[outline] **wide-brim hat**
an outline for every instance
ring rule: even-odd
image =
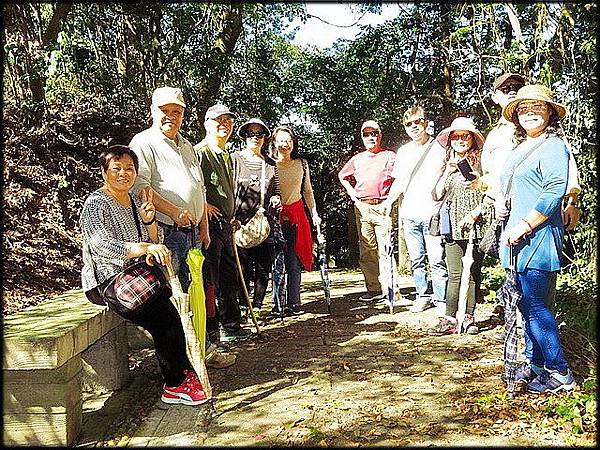
[[[449,137],[452,132],[459,130],[463,130],[471,132],[475,139],[477,143],[478,148],[482,150],[485,139],[483,135],[476,127],[472,118],[468,117],[458,117],[454,119],[450,126],[442,130],[435,139],[445,148],[447,146]]]
[[[552,106],[557,113],[560,120],[567,114],[567,107],[554,101],[553,94],[549,88],[543,85],[536,84],[534,85],[526,85],[519,89],[514,99],[507,104],[503,111],[504,118],[512,122],[513,113],[521,101],[526,100],[537,100],[546,102]]]
[[[265,137],[268,138],[272,135],[269,129],[261,119],[257,118],[251,118],[240,126],[238,130],[238,136],[244,139],[245,138],[245,134],[249,125],[253,124],[257,124],[259,125],[264,129],[265,133]]]

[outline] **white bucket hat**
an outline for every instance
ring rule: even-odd
[[[477,142],[477,145],[480,150],[483,148],[483,144],[485,139],[481,132],[477,129],[472,118],[468,117],[458,117],[453,120],[450,126],[442,130],[435,139],[445,148],[447,146],[449,137],[452,132],[458,130],[463,130],[471,132]]]

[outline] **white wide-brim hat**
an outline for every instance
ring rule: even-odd
[[[458,117],[453,120],[450,126],[442,130],[435,139],[445,148],[447,146],[449,137],[452,132],[459,130],[463,130],[471,132],[477,142],[478,149],[482,149],[485,139],[481,132],[477,129],[472,118],[468,117]]]

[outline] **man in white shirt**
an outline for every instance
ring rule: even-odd
[[[435,305],[439,316],[445,315],[445,295],[448,275],[444,255],[444,249],[441,236],[433,236],[429,234],[429,225],[431,217],[438,211],[441,202],[433,200],[432,192],[436,183],[442,174],[444,167],[445,149],[426,132],[428,122],[422,107],[416,106],[407,110],[403,116],[403,124],[411,141],[398,149],[392,175],[394,180],[386,201],[386,208],[390,208],[394,201],[402,195],[399,208],[399,218],[402,222],[406,244],[411,262],[411,268],[417,292],[417,298],[410,310],[414,312],[420,312]],[[426,258],[430,267],[433,296],[427,293],[429,281]]]
[[[153,200],[157,212],[155,217],[164,231],[165,238],[164,243],[173,252],[173,266],[185,291],[189,285],[189,271],[185,260],[192,241],[191,231],[197,233],[197,239],[206,249],[210,242],[208,227],[204,181],[200,163],[190,142],[179,133],[184,118],[185,104],[181,90],[173,87],[160,87],[153,92],[151,108],[152,126],[134,136],[129,145],[139,158],[139,172],[132,190],[136,194],[148,186],[153,192]]]

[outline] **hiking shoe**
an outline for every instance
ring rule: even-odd
[[[543,370],[542,368],[538,368],[536,371],[529,363],[525,363],[518,366],[515,373],[515,383],[529,383],[535,379]]]
[[[240,326],[236,327],[223,327],[221,335],[221,339],[226,342],[236,340],[245,339],[249,337],[253,334],[251,330],[245,329]]]
[[[543,370],[537,377],[527,384],[527,391],[533,393],[541,393],[548,392],[557,393],[561,391],[569,391],[574,389],[576,385],[575,381],[570,370],[567,370],[567,374],[563,375],[556,371],[550,372]]]
[[[415,313],[422,312],[434,306],[430,298],[426,297],[418,297],[410,308],[409,311]]]
[[[271,309],[266,315],[260,317],[264,317],[265,320],[272,319],[276,319],[281,318],[281,314],[279,310],[275,309]]]
[[[218,350],[214,350],[206,357],[205,362],[205,366],[212,368],[220,369],[228,367],[232,365],[236,362],[236,355],[228,353]]]
[[[362,295],[359,299],[360,301],[365,302],[374,302],[385,298],[386,297],[383,293],[379,292],[380,293],[374,292],[366,292],[368,293]]]
[[[284,316],[288,317],[300,315],[306,312],[300,307],[302,306],[299,305],[293,305],[290,307],[285,307],[284,310]]]
[[[201,404],[207,401],[208,399],[199,380],[198,380],[194,372],[188,372],[183,383],[176,387],[169,387],[164,385],[161,399],[164,403],[171,404],[181,404],[193,406]]]
[[[475,320],[473,315],[469,314],[465,314],[462,325],[461,325],[463,334],[464,333],[474,335],[479,333],[479,329],[475,324]]]
[[[437,336],[453,334],[457,334],[457,323],[454,321],[446,317],[441,317],[437,325],[429,329],[428,332],[429,335]]]

